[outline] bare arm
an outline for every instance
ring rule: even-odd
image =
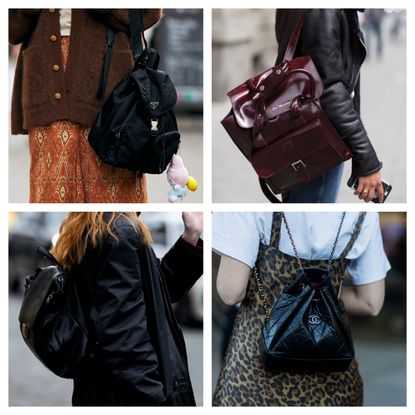
[[[377,316],[381,310],[384,302],[385,288],[385,281],[384,279],[368,284],[349,287],[344,287],[341,296],[347,314],[359,316]]]
[[[217,277],[217,290],[220,297],[226,305],[232,305],[236,304],[242,301],[245,296],[250,273],[251,268],[246,264],[228,256],[222,254]]]

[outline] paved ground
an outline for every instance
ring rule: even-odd
[[[198,180],[199,184],[199,189],[195,192],[189,192],[183,202],[201,202],[203,193],[203,158],[202,154],[203,139],[202,118],[198,116],[180,116],[178,120],[182,135],[182,143],[180,149],[180,154],[183,158],[190,174]],[[23,135],[19,136],[10,136],[9,141],[9,201],[13,203],[23,203],[28,201],[29,189],[29,160],[28,137]],[[167,193],[171,188],[167,181],[165,173],[158,175],[148,175],[148,194],[150,202],[167,202]]]
[[[355,350],[360,372],[362,376],[364,384],[364,406],[406,406],[406,352],[404,344],[397,343],[375,342],[362,341],[355,337]],[[221,366],[220,349],[220,333],[218,328],[213,326],[213,339],[212,356],[213,360],[212,369],[212,394],[214,391]]]
[[[367,60],[364,64],[362,70],[362,118],[369,135],[380,159],[384,162],[383,173],[383,179],[394,186],[388,202],[406,202],[406,48],[404,43],[393,43],[385,37],[385,47],[383,60]],[[258,186],[257,178],[249,164],[232,142],[220,124],[220,120],[226,115],[230,108],[228,102],[214,102],[213,107],[213,113],[212,117],[213,125],[213,202],[252,202],[257,203],[267,201]],[[338,202],[360,202],[346,185],[347,180],[350,175],[351,163],[347,162]],[[385,30],[389,27],[386,21]]]
[[[21,336],[18,325],[18,312],[20,305],[20,298],[12,296],[9,303],[9,406],[66,406],[71,405],[70,401],[72,392],[72,381],[59,378],[54,375],[45,368],[33,355],[25,344]],[[198,330],[185,330],[184,334],[187,346],[190,371],[197,403],[197,405],[202,405],[203,389],[203,372],[202,368],[203,356],[203,349],[202,332]]]

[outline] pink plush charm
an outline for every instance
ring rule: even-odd
[[[167,170],[167,179],[169,183],[172,187],[168,193],[168,198],[169,202],[174,202],[182,200],[187,193],[187,189],[194,191],[197,189],[197,181],[193,177],[189,175],[181,157],[176,154],[173,156],[169,166]]]

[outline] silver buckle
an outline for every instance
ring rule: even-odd
[[[299,172],[298,171],[301,167],[305,167],[305,165],[301,159],[297,161],[291,164],[291,165],[295,172]]]

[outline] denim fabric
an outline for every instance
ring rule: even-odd
[[[288,198],[288,203],[334,203],[336,202],[344,168],[344,163],[341,163],[339,166],[320,177],[314,180],[291,191]]]

